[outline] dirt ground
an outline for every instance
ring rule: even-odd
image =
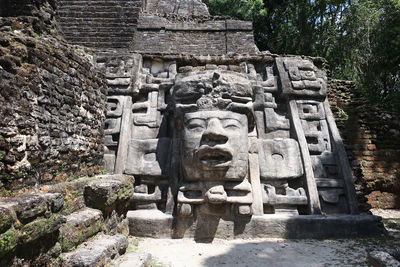
[[[373,210],[374,214],[382,217],[389,234],[388,236],[371,239],[313,240],[293,240],[277,239],[227,240],[216,239],[211,243],[198,243],[189,239],[169,239],[131,238],[131,244],[130,248],[132,251],[150,253],[153,258],[151,265],[153,267],[172,266],[170,267],[231,266],[246,267],[269,266],[367,266],[367,250],[390,248],[400,248],[400,210]]]

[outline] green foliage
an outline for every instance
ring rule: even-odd
[[[274,53],[285,54],[298,54],[325,57],[330,64],[331,77],[339,79],[348,79],[358,81],[359,89],[375,103],[384,107],[389,110],[400,111],[400,55],[399,51],[400,43],[400,0],[301,0],[297,1],[281,0],[205,0],[212,15],[226,15],[245,20],[253,20],[255,40],[260,50],[268,50]]]
[[[381,0],[379,6],[381,13],[375,29],[371,34],[371,53],[366,63],[362,67],[363,72],[360,79],[363,83],[363,88],[366,95],[375,102],[390,110],[400,111],[400,55],[399,51],[400,45],[400,0]]]
[[[349,116],[343,109],[339,108],[338,109],[338,115],[344,120],[348,120],[349,118]]]

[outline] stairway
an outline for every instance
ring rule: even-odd
[[[66,40],[73,44],[81,45],[89,47],[94,47],[102,49],[109,49],[128,48],[132,41],[134,32],[136,28],[138,16],[142,4],[142,0],[57,0],[57,20]]]

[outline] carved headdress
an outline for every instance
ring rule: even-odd
[[[254,127],[253,100],[253,90],[250,82],[245,75],[228,71],[216,71],[191,72],[178,74],[176,78],[172,93],[172,108],[176,117],[184,113],[205,110],[220,110],[231,111],[244,114],[248,117],[249,131],[252,131]]]

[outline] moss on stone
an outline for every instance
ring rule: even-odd
[[[58,229],[62,222],[62,216],[58,215],[53,215],[49,218],[44,218],[36,220],[30,223],[23,226],[20,231],[21,232],[20,241],[22,243],[27,243],[32,241],[44,235],[49,234],[53,232]]]
[[[8,253],[12,251],[17,247],[20,236],[20,232],[14,228],[10,228],[9,230],[2,234],[0,234],[0,257],[2,257]]]
[[[93,224],[94,225],[84,226],[80,228],[72,228],[62,232],[59,241],[63,252],[71,251],[73,249],[78,245],[97,233],[101,230],[103,225],[103,221],[101,220]]]
[[[14,218],[12,216],[11,212],[7,209],[0,207],[0,233],[4,232],[5,231],[11,227],[14,222]]]
[[[122,175],[116,175],[110,176],[101,177],[101,179],[88,183],[85,187],[84,196],[86,205],[93,208],[102,210],[104,213],[109,214],[115,209],[117,209],[123,202],[127,203],[133,193],[133,182],[130,177]]]

